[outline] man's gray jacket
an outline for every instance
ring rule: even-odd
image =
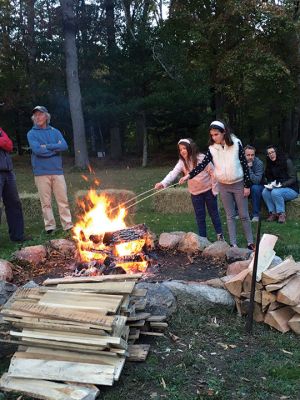
[[[257,184],[255,185],[263,184],[264,182],[264,165],[262,161],[257,157],[255,157],[253,161],[253,164],[250,168],[249,166],[250,177],[252,184]]]

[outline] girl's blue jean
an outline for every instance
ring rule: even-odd
[[[271,190],[269,190],[265,188],[262,193],[262,196],[265,203],[270,213],[284,213],[285,211],[285,201],[293,200],[294,199],[298,197],[298,193],[294,190],[290,188],[275,188]]]
[[[217,235],[222,233],[222,227],[218,209],[217,198],[210,189],[209,191],[196,195],[191,194],[192,203],[194,208],[199,234],[202,238],[207,236],[206,223],[206,206]]]

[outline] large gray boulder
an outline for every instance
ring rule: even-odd
[[[228,262],[228,263],[232,263],[236,261],[244,260],[248,260],[250,257],[252,253],[252,251],[246,248],[231,247],[227,250],[226,254],[226,258]]]
[[[145,311],[150,313],[154,315],[164,315],[168,316],[172,314],[176,309],[177,305],[176,300],[171,290],[165,286],[161,283],[154,283],[140,282],[135,285],[139,289],[147,289],[147,293],[146,298],[147,301]]]
[[[182,281],[174,281],[167,281],[163,282],[163,285],[170,289],[180,303],[193,304],[205,305],[220,304],[232,308],[236,305],[233,298],[227,290],[215,288],[204,284],[198,283],[190,283]]]
[[[17,286],[11,283],[1,280],[0,281],[0,306],[6,303],[8,300],[13,294],[17,289]]]

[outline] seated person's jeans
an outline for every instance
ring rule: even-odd
[[[263,193],[262,191],[262,196],[267,207],[269,212],[272,213],[284,213],[285,211],[285,201],[293,200],[294,199],[298,197],[298,193],[294,190],[290,188],[277,188],[270,190],[264,188]]]

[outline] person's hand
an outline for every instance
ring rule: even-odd
[[[62,143],[60,139],[58,142],[58,144],[61,144]]]
[[[185,183],[189,178],[189,174],[186,175],[179,180],[179,184],[181,185]]]
[[[248,166],[250,169],[253,165],[253,162],[248,162]]]
[[[250,188],[244,188],[244,197],[248,197],[250,194]]]
[[[159,190],[164,188],[164,185],[163,184],[159,182],[160,183],[156,183],[154,187],[155,189]]]
[[[46,145],[45,144],[41,144],[40,147],[45,148],[46,148]]]

